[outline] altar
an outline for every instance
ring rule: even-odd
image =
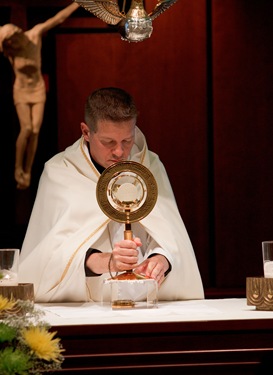
[[[135,374],[144,373],[155,374],[159,372],[171,374],[263,374],[273,357],[273,311],[257,311],[255,307],[247,305],[247,300],[243,298],[229,298],[225,299],[211,299],[188,301],[159,302],[157,308],[143,309],[112,310],[110,306],[93,303],[69,303],[37,304],[45,313],[45,318],[52,327],[52,331],[57,331],[65,350],[65,360],[62,367],[62,373],[101,374]]]

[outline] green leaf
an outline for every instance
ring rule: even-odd
[[[6,342],[10,342],[15,338],[17,333],[16,328],[9,326],[2,322],[0,322],[0,343]]]
[[[0,352],[0,374],[3,375],[12,375],[16,374],[21,375],[28,375],[28,371],[31,367],[30,357],[26,354],[17,349],[14,350],[14,349],[10,347],[6,347],[3,351]]]

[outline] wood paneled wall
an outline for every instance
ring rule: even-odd
[[[273,154],[271,143],[273,130],[272,27],[273,3],[269,0],[180,0],[153,22],[154,32],[150,39],[140,43],[128,43],[121,40],[119,35],[101,21],[81,9],[61,26],[49,32],[44,39],[43,56],[43,69],[48,81],[48,94],[47,109],[41,133],[35,172],[38,180],[44,161],[58,150],[62,150],[80,136],[80,122],[83,118],[83,108],[86,96],[95,88],[112,85],[125,88],[133,94],[140,109],[139,126],[145,133],[150,148],[159,154],[168,172],[181,214],[193,243],[205,288],[233,288],[244,287],[246,276],[256,276],[262,274],[261,241],[273,239],[273,203],[272,196],[273,178],[272,174]],[[36,190],[35,182],[31,192],[19,193],[11,189],[15,207],[14,222],[26,223]],[[0,94],[3,101],[9,104],[9,112],[0,108],[0,123],[11,122],[15,135],[18,127],[10,106],[10,97],[6,98],[2,91],[10,87],[10,78],[1,78]],[[44,8],[31,3],[26,8],[29,27],[45,17]],[[29,204],[24,217],[20,208],[27,195]],[[47,4],[48,12],[57,12],[51,1]],[[1,72],[9,69],[1,56]],[[10,15],[7,10],[5,19],[0,17],[2,25]],[[11,150],[14,135],[7,148]]]
[[[226,0],[212,2],[212,30],[213,72],[212,79],[213,93],[214,197],[214,212],[216,271],[216,285],[232,285],[243,284],[246,276],[260,275],[262,271],[261,241],[273,239],[273,201],[272,197],[273,185],[273,150],[272,146],[273,134],[273,75],[272,60],[273,56],[272,29],[273,1],[259,1]]]

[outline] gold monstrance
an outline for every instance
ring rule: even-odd
[[[131,161],[123,161],[114,164],[104,170],[98,181],[96,193],[98,203],[102,211],[110,218],[115,221],[120,222],[125,224],[124,239],[133,240],[133,235],[131,228],[131,223],[141,220],[149,214],[153,208],[157,200],[158,192],[156,180],[148,168],[139,163]],[[145,276],[136,274],[131,270],[111,278],[118,280],[135,280],[145,278]]]

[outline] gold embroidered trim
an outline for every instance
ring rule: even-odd
[[[146,153],[147,148],[145,144],[145,147],[142,155],[141,162],[139,163],[143,164]]]
[[[84,150],[83,146],[84,142],[84,138],[82,137],[81,141],[80,146],[81,151],[85,159],[93,171],[97,176],[99,179],[100,175],[100,174],[94,166],[90,159],[87,156]]]
[[[108,224],[110,221],[110,219],[108,219],[101,225],[84,240],[74,252],[70,258],[59,281],[50,289],[50,291],[56,287],[56,286],[62,282],[68,271],[69,267],[70,267],[73,260],[80,249],[89,239],[93,237],[94,234],[100,230],[103,226]]]

